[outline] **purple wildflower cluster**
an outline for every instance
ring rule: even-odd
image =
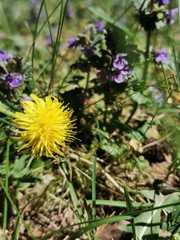
[[[3,74],[1,77],[2,81],[3,79],[5,83],[6,84],[14,88],[18,87],[21,83],[23,79],[22,75],[20,75],[16,73],[11,73],[7,74]]]
[[[104,84],[110,80],[112,80],[117,83],[121,83],[125,82],[126,78],[130,75],[131,75],[132,71],[129,69],[128,62],[124,57],[128,55],[125,53],[118,53],[115,57],[113,63],[113,69],[109,71],[107,69],[103,69],[98,72],[97,75],[98,79],[100,80],[102,84]]]
[[[11,61],[8,60],[12,59],[14,63],[15,59],[11,58],[11,56],[10,54],[5,52],[1,50],[0,51],[0,58],[1,66],[3,66],[3,70],[0,71],[0,79],[7,85],[8,85],[13,88],[19,87],[23,79],[22,75],[18,72],[15,72],[14,69],[14,65],[13,67]],[[11,70],[12,67],[12,72]]]
[[[160,26],[164,26],[162,25],[167,24],[172,25],[175,21],[175,17],[178,12],[179,12],[179,8],[175,8],[171,9],[169,5],[170,4],[170,0],[155,0],[154,2],[154,6],[153,8],[149,6],[148,8],[144,8],[143,10],[139,11],[138,16],[141,26],[143,27],[145,31],[152,31],[159,27]]]
[[[117,54],[113,62],[113,65],[115,69],[115,73],[113,77],[113,80],[118,83],[120,83],[124,82],[126,77],[130,75],[131,75],[132,71],[129,69],[127,60],[124,57],[128,55],[125,53],[120,53],[118,54]]]
[[[95,68],[97,71],[97,77],[103,86],[110,81],[118,83],[123,83],[129,75],[133,72],[129,69],[128,62],[126,59],[127,53],[118,53],[115,57],[111,57],[114,55],[111,51],[111,49],[107,50],[102,48],[107,47],[104,37],[106,35],[106,31],[104,23],[100,21],[95,24],[97,25],[89,26],[85,36],[81,35],[77,37],[73,37],[68,41],[67,46],[70,49],[79,47],[79,48],[82,53],[82,57],[75,63],[72,66],[73,69],[79,69],[83,72],[90,72],[91,68]],[[90,30],[90,39],[87,38],[88,34],[88,30]],[[92,34],[94,31],[96,35],[93,40]],[[96,40],[99,39],[99,41]]]
[[[87,37],[88,33],[92,31],[97,33],[98,31],[94,25],[89,25],[85,31],[85,32],[84,36],[83,33],[81,36],[73,37],[67,42],[67,48],[71,49],[79,47],[79,48],[82,53],[82,57],[72,66],[74,69],[77,68],[84,72],[88,73],[90,70],[92,66],[93,68],[94,56],[95,58],[97,57],[96,52],[97,48],[96,43],[94,43],[92,39],[88,39]]]
[[[156,0],[155,3],[156,3],[160,6],[167,5],[170,3],[170,0]]]
[[[164,15],[165,15],[166,22],[171,25],[174,24],[175,20],[175,17],[178,12],[179,12],[179,8],[174,8],[170,10],[166,10]]]
[[[175,16],[179,11],[179,9],[178,8],[174,8],[172,9],[164,10],[166,11],[162,13],[164,13],[164,17],[167,23],[169,24],[173,24],[175,20]],[[159,7],[164,6],[170,4],[170,0],[156,0],[155,3],[158,4]]]

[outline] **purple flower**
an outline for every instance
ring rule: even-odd
[[[118,54],[117,54],[114,61],[113,62],[113,66],[117,69],[122,70],[126,65],[127,67],[128,63],[123,57],[127,55],[126,53],[120,53]]]
[[[151,88],[150,86],[150,89],[155,97],[156,102],[158,103],[162,103],[164,101],[164,97],[162,92],[160,92],[158,88],[152,86]]]
[[[125,55],[126,56],[128,55],[125,53],[120,53],[118,54],[117,54],[114,61],[113,60],[113,65],[115,69],[114,74],[112,78],[115,82],[120,83],[124,82],[126,77],[127,76],[131,74],[133,72],[129,69],[127,60],[124,59]]]
[[[167,21],[168,24],[172,25],[174,23],[175,19],[175,15],[179,12],[179,8],[173,8],[175,9],[167,10],[165,13],[165,17]]]
[[[120,74],[113,76],[113,80],[117,83],[123,83],[125,80],[125,76],[120,73]]]
[[[74,17],[74,12],[71,6],[68,4],[67,6],[66,15],[68,19],[70,19]]]
[[[78,45],[78,40],[74,37],[73,37],[68,41],[67,46],[67,48],[71,48],[75,47],[75,49]]]
[[[50,36],[49,36],[47,37],[46,37],[45,41],[47,46],[52,46],[52,40]]]
[[[159,50],[155,53],[155,59],[156,63],[159,63],[160,62],[164,64],[167,62],[167,58],[168,58],[167,52],[165,48],[163,48]]]
[[[115,82],[120,83],[124,82],[126,77],[127,76],[131,74],[133,72],[127,67],[122,70],[115,72],[113,77],[112,78]]]
[[[23,79],[22,75],[20,75],[16,73],[11,73],[7,74],[3,74],[1,77],[3,81],[4,80],[6,84],[14,88],[18,87]]]
[[[156,0],[155,3],[156,3],[160,6],[164,5],[168,5],[170,2],[170,0]]]
[[[32,5],[37,9],[39,10],[41,4],[39,0],[31,0]]]
[[[105,24],[101,21],[99,21],[98,23],[97,21],[96,28],[98,32],[102,32],[104,30],[105,26]]]
[[[0,61],[6,61],[9,57],[10,59],[10,54],[6,53],[2,50],[0,50]]]
[[[124,69],[120,71],[121,75],[126,76],[131,75],[132,71],[127,67],[125,68]]]

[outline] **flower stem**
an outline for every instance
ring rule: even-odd
[[[148,31],[147,33],[146,44],[145,59],[145,63],[143,72],[142,79],[145,85],[146,82],[148,70],[149,62],[149,53],[150,45],[151,35],[151,31]]]
[[[6,165],[5,169],[6,167],[5,183],[5,188],[8,193],[9,179],[9,157],[10,143],[10,139],[8,139],[7,142],[6,158]],[[4,208],[3,223],[3,227],[4,237],[3,239],[5,240],[6,238],[6,233],[8,218],[8,202],[6,197],[5,196],[4,203]]]

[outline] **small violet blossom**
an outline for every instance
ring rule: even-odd
[[[168,56],[167,52],[165,48],[163,48],[159,50],[155,53],[155,62],[158,63],[160,62],[164,64],[167,62]]]
[[[164,101],[164,97],[162,92],[160,92],[158,88],[154,87],[150,87],[150,89],[153,94],[155,98],[155,101],[158,103],[162,103]]]
[[[129,69],[128,64],[128,63],[126,59],[123,58],[128,55],[125,53],[120,53],[118,54],[117,54],[114,61],[113,60],[113,65],[115,69],[114,75],[112,77],[113,80],[118,83],[121,83],[125,81],[126,76],[130,75],[133,72]]]
[[[0,61],[5,61],[9,58],[10,58],[11,55],[7,53],[6,53],[2,50],[0,50]]]
[[[105,28],[105,24],[101,21],[100,21],[96,23],[96,28],[98,32],[103,32],[104,28]]]
[[[21,83],[21,82],[23,79],[22,75],[20,75],[16,73],[11,73],[7,74],[3,74],[1,77],[1,79],[5,81],[6,84],[14,88],[18,87]]]
[[[120,53],[118,54],[117,54],[114,61],[113,62],[113,66],[117,69],[122,70],[126,65],[127,67],[128,63],[123,57],[128,55],[125,53]]]
[[[78,40],[74,37],[73,37],[68,41],[67,46],[67,48],[74,48],[75,46],[75,49],[78,45]]]
[[[74,12],[72,7],[68,4],[67,6],[66,15],[68,19],[70,19],[74,17]]]
[[[50,36],[46,37],[45,42],[47,47],[48,46],[52,46],[52,40]]]
[[[121,73],[117,75],[115,75],[111,78],[117,83],[123,83],[125,80],[125,75],[124,77]]]
[[[165,17],[167,21],[167,23],[171,25],[174,24],[175,20],[175,17],[178,12],[179,12],[179,8],[173,8],[175,9],[167,10],[165,13]]]
[[[170,3],[170,0],[156,0],[155,3],[156,3],[160,6],[167,5]]]
[[[132,72],[127,66],[126,68],[114,74],[114,76],[112,78],[115,82],[119,83],[123,83],[125,80],[126,76],[130,75]]]

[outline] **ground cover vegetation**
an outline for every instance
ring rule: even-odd
[[[80,0],[33,0],[29,1],[15,0],[0,1],[0,127],[0,239],[27,240],[63,239],[102,240],[120,240],[124,239],[145,240],[180,239],[180,110],[180,31],[180,15],[179,11],[180,1],[176,0],[114,0],[110,1]]]

